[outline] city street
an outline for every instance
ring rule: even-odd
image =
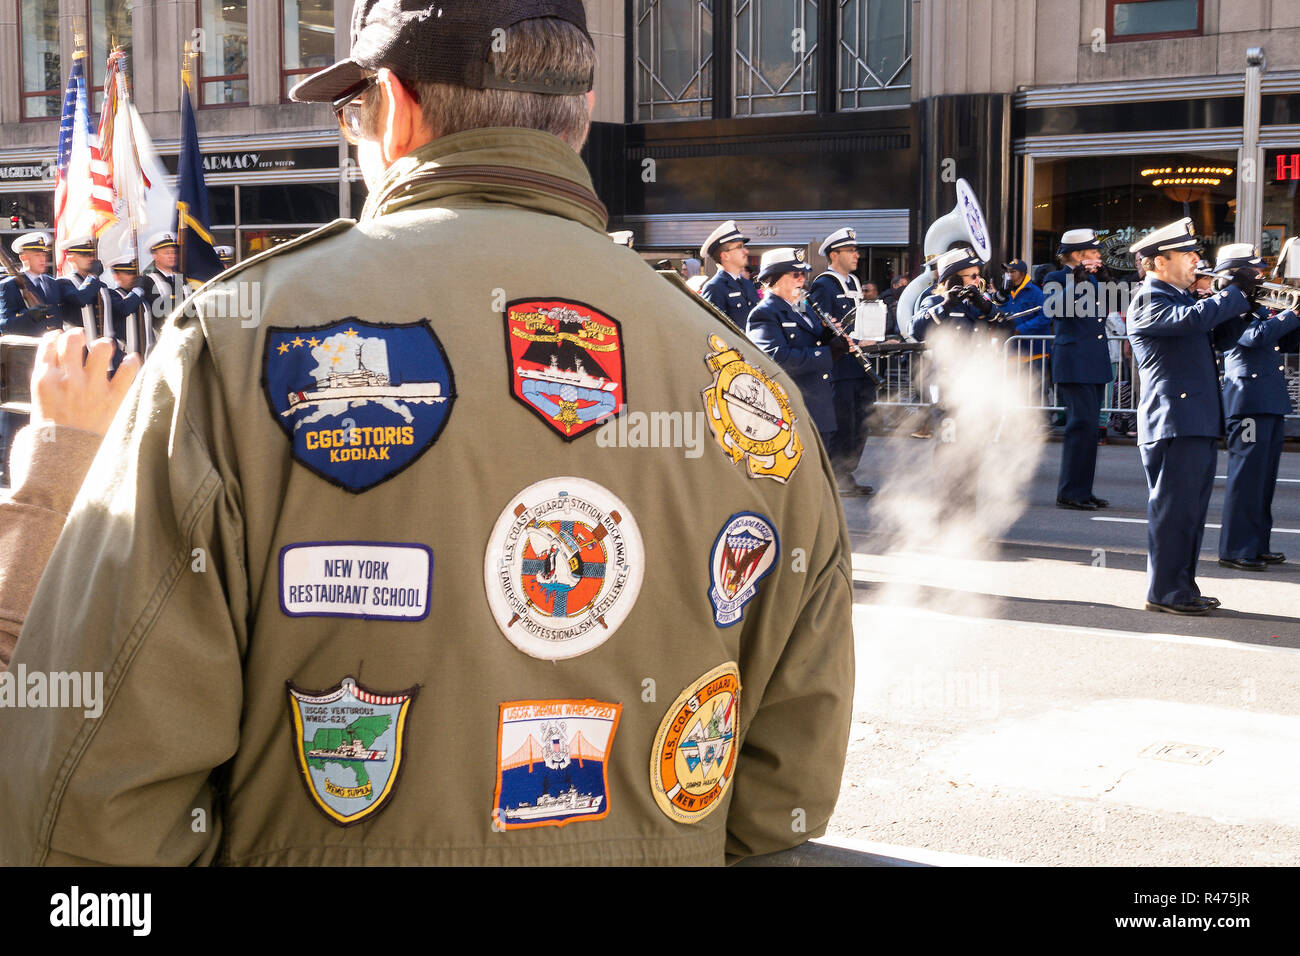
[[[954,555],[882,530],[894,496],[925,492],[913,456],[933,454],[933,442],[872,437],[857,477],[880,490],[876,498],[848,500],[845,508],[854,548],[857,692],[844,786],[828,836],[1034,864],[1227,865],[1294,864],[1300,849],[1300,802],[1295,801],[1300,710],[1300,454],[1284,453],[1275,505],[1274,549],[1291,553],[1293,562],[1253,574],[1222,569],[1216,562],[1226,456],[1221,453],[1197,579],[1204,593],[1221,598],[1223,608],[1203,618],[1145,612],[1146,488],[1136,446],[1101,447],[1095,491],[1113,505],[1102,512],[1064,511],[1053,506],[1061,444],[1047,443],[1022,500],[1028,506],[1005,531]],[[994,445],[985,461],[979,507],[999,507],[1002,453]]]

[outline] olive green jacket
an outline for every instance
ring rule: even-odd
[[[173,317],[104,441],[42,580],[11,664],[32,672],[102,672],[103,714],[89,718],[74,707],[0,709],[0,864],[703,864],[786,848],[822,832],[836,802],[846,748],[853,690],[850,547],[828,462],[795,387],[739,332],[604,235],[604,216],[579,157],[558,139],[535,131],[485,129],[443,137],[395,163],[356,223],[341,220],[228,271]],[[264,353],[271,327],[313,327],[349,318],[405,326],[428,318],[454,374],[455,398],[437,440],[403,469],[361,493],[331,483],[298,461],[269,401]],[[616,495],[634,517],[644,544],[643,575],[625,620],[599,645],[571,659],[543,660],[516,649],[488,604],[484,570],[489,535],[523,488],[555,476],[580,476]],[[678,412],[706,423],[695,450],[589,432],[569,441],[514,395],[502,303],[543,297],[582,303],[621,324],[628,412]],[[605,760],[605,813],[559,826],[504,827],[496,803],[501,705],[504,701],[599,700],[622,708]],[[317,805],[285,686],[328,691],[349,676],[377,695],[418,687],[394,749],[402,764],[379,810],[344,828]],[[398,542],[432,549],[429,615],[420,621],[289,615],[282,606],[281,550],[298,542]],[[683,823],[659,808],[649,765],[664,715],[704,674],[730,661],[738,665],[737,761],[712,812]],[[717,437],[708,404],[723,363],[743,360],[783,385],[802,452],[787,480],[752,474],[746,443]],[[736,622],[720,626],[709,596],[715,540],[733,514],[761,514],[779,533],[779,556]],[[260,292],[258,324],[215,304],[240,282]],[[709,363],[711,334],[735,351]]]

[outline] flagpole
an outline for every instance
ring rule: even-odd
[[[132,156],[137,154],[128,89],[126,79],[127,57],[124,50],[115,47],[112,55],[117,58],[118,111],[126,110],[122,114],[125,118]],[[128,193],[127,212],[130,225],[131,249],[137,264],[137,274],[143,274],[138,238],[138,210],[132,209],[131,195]]]
[[[177,206],[177,235],[178,251],[177,272],[183,277],[186,273],[186,244],[185,237],[187,229],[188,204],[178,199]],[[182,98],[192,91],[192,82],[191,63],[196,54],[192,49],[191,43],[188,39],[184,44],[181,72],[182,89],[181,94]],[[183,107],[181,110],[183,122]]]

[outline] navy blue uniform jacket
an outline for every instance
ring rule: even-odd
[[[1197,300],[1194,296],[1148,274],[1131,303],[1127,324],[1131,346],[1138,364],[1141,392],[1138,421],[1138,441],[1142,444],[1168,438],[1193,436],[1220,437],[1223,433],[1222,405],[1210,333],[1217,325],[1250,312],[1248,298],[1234,285],[1207,299]]]
[[[1261,306],[1255,313],[1226,322],[1215,329],[1215,343],[1224,353],[1223,401],[1226,417],[1237,417],[1255,414],[1285,415],[1292,413],[1279,342],[1281,338],[1300,327],[1300,318],[1294,310],[1281,313],[1275,318],[1269,318],[1269,311]]]
[[[1096,278],[1090,275],[1083,283],[1076,283],[1071,269],[1063,268],[1050,273],[1044,278],[1045,312],[1052,321],[1055,338],[1052,344],[1052,378],[1056,383],[1087,384],[1108,384],[1113,377],[1105,325],[1109,304],[1100,294],[1100,287]]]
[[[812,282],[808,290],[808,297],[825,313],[843,324],[854,319],[856,300],[843,292],[843,288],[834,276],[825,273]],[[854,380],[866,380],[866,373],[861,362],[850,353],[834,363],[831,381]],[[861,288],[856,276],[850,275],[847,281],[850,288],[860,293]],[[829,342],[833,333],[826,329],[824,341]],[[815,316],[809,316],[819,323]]]
[[[16,278],[10,277],[0,282],[0,333],[39,336],[49,329],[63,329],[63,320],[60,309],[55,308],[53,317],[39,322],[21,314],[29,309],[23,299]],[[79,285],[47,275],[35,276],[33,284],[39,297],[45,305],[57,306],[67,303],[80,307],[94,301],[99,289],[99,280],[93,276],[88,276]]]
[[[723,269],[719,269],[717,273],[701,286],[701,295],[740,328],[744,328],[750,312],[759,302],[757,287],[751,280],[733,277]]]
[[[832,353],[820,323],[797,311],[781,297],[770,293],[750,312],[745,329],[749,338],[787,373],[798,387],[819,431],[828,434],[836,429],[831,385]]]

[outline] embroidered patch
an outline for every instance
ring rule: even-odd
[[[581,303],[567,300],[534,299],[507,303],[505,322],[512,395],[569,442],[616,413],[626,403],[625,374],[621,327],[617,321]]]
[[[427,319],[407,325],[383,324],[348,318],[322,326],[268,329],[265,348],[263,386],[277,421],[290,437],[294,458],[321,477],[354,493],[372,488],[408,467],[434,443],[447,421],[455,396],[453,373],[443,349]]]
[[[785,388],[754,366],[748,363],[718,335],[711,334],[708,341],[712,350],[705,361],[714,374],[714,380],[702,393],[710,427],[720,448],[735,462],[745,459],[750,477],[770,477],[783,483],[789,479],[802,457],[803,445],[795,429],[795,418]]]
[[[690,824],[701,821],[718,807],[732,779],[736,758],[736,735],[740,688],[738,664],[728,662],[711,670],[685,689],[672,704],[660,724],[651,753],[650,772],[653,795],[661,810],[674,821]]]
[[[286,545],[280,552],[280,602],[283,613],[292,617],[316,616],[355,617],[371,620],[421,621],[428,616],[433,568],[433,551],[425,545],[370,542],[310,542]]]
[[[775,528],[765,516],[751,512],[742,512],[731,516],[716,539],[711,553],[709,598],[713,605],[715,620],[719,626],[727,627],[740,620],[744,607],[756,594],[758,582],[771,571],[779,555],[779,541]]]
[[[420,687],[392,693],[378,693],[365,689],[350,676],[328,691],[305,691],[286,681],[293,722],[295,756],[311,801],[337,825],[348,827],[379,811],[391,797],[399,777],[407,714]]]
[[[539,700],[506,702],[500,705],[494,820],[498,829],[510,830],[544,826],[561,826],[574,821],[593,821],[605,818],[609,813],[608,757],[621,712],[621,704],[588,700]]]
[[[546,660],[569,659],[594,649],[612,636],[634,605],[642,583],[646,555],[637,524],[627,508],[615,495],[596,483],[576,477],[557,477],[537,482],[518,493],[497,520],[489,537],[484,560],[485,588],[492,613],[504,636],[522,652]]]

